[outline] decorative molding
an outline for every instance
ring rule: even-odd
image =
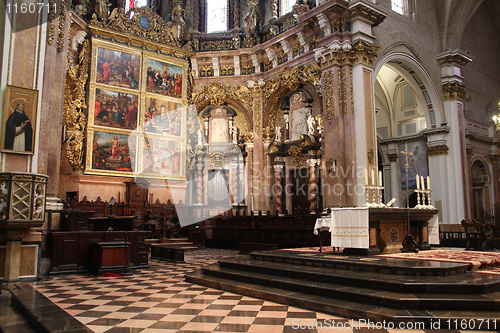
[[[299,147],[295,146],[291,146],[288,151],[288,154],[292,156],[294,159],[296,163],[300,164],[304,155],[303,149]]]
[[[386,155],[389,161],[392,162],[397,162],[398,158],[398,154],[396,153],[387,153]]]
[[[63,51],[64,43],[66,16],[66,2],[65,0],[61,0],[60,5],[59,21],[58,28],[57,50],[59,52]]]
[[[468,159],[471,159],[474,154],[474,149],[470,148],[466,148],[466,154]]]
[[[367,153],[367,157],[369,164],[373,164],[373,163],[375,159],[375,152],[373,148],[372,149],[371,147]]]
[[[227,154],[221,151],[218,150],[211,152],[209,155],[212,163],[214,167],[222,167],[222,164]]]
[[[50,46],[52,44],[55,38],[55,17],[56,15],[55,10],[49,10],[48,15],[47,37],[47,42]],[[49,0],[49,8],[56,8],[56,4],[57,4],[56,0]]]
[[[384,21],[387,16],[387,14],[374,8],[370,8],[367,3],[360,2],[356,2],[353,6],[349,8],[351,12],[351,20],[355,20],[358,17],[367,21],[369,21],[372,27],[376,27],[377,26]]]
[[[379,48],[368,42],[363,40],[357,40],[353,42],[346,40],[342,42],[335,40],[327,46],[324,46],[314,50],[315,54],[315,60],[323,67],[328,67],[334,65],[338,65],[340,66],[348,64],[353,65],[358,63],[362,63],[373,67],[373,61],[377,54]]]
[[[490,155],[487,157],[489,162],[492,164],[498,164],[496,163],[500,162],[500,155],[496,155],[497,154],[493,155]]]
[[[302,83],[310,82],[315,87],[318,92],[320,92],[321,80],[321,72],[319,67],[316,62],[312,62],[308,65],[297,65],[292,68],[288,67],[285,67],[282,73],[276,77],[268,80],[264,88],[265,94],[264,98],[267,102],[272,95],[280,89],[283,88],[293,91],[297,90]]]
[[[447,155],[449,150],[449,147],[446,145],[438,145],[436,146],[428,146],[426,147],[428,156],[445,155]]]
[[[439,64],[439,65],[444,66],[457,65],[455,66],[463,67],[474,60],[470,57],[461,52],[463,51],[455,50],[450,52],[445,52],[439,55],[438,54],[437,60]]]
[[[334,83],[334,69],[328,71],[324,74],[323,81],[323,90],[324,88],[323,94],[325,102],[325,111],[326,119],[330,124],[332,119],[335,115],[335,106]]]
[[[462,99],[463,99],[466,94],[466,86],[461,83],[457,81],[453,81],[451,82],[447,82],[443,84],[443,95],[445,100]]]
[[[68,67],[66,72],[65,95],[64,99],[63,122],[69,135],[67,150],[68,159],[73,168],[73,171],[78,174],[83,173],[84,167],[83,157],[84,153],[84,148],[85,130],[87,122],[86,113],[87,104],[86,99],[86,85],[89,74],[90,52],[90,39],[84,41],[79,58],[79,63],[68,63]]]

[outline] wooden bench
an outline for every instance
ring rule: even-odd
[[[184,249],[179,247],[174,246],[165,244],[151,244],[151,259],[166,260],[174,262],[184,262]]]
[[[488,247],[492,250],[495,250],[491,242],[492,237],[493,233],[493,226],[479,222],[476,220],[471,221],[469,220],[463,220],[461,223],[465,231],[467,242],[466,246],[466,250],[475,250],[486,251]]]
[[[461,239],[465,238],[465,231],[464,227],[460,224],[442,224],[441,223],[440,228],[441,239]]]

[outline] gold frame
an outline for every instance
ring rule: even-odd
[[[181,162],[186,160],[186,141],[183,139],[177,140],[173,139],[160,135],[149,134],[147,135],[139,135],[138,140],[139,154],[137,155],[143,157],[137,160],[137,168],[136,177],[138,176],[142,178],[152,178],[174,180],[186,180],[186,163]],[[149,172],[145,172],[144,167],[144,157],[146,153],[146,145],[148,140],[162,140],[161,139],[168,140],[166,141],[179,143],[180,149],[180,169],[178,175],[172,174],[160,174]]]
[[[188,64],[186,61],[178,59],[172,57],[167,59],[166,56],[162,57],[155,53],[148,52],[144,52],[143,60],[142,75],[142,80],[141,85],[142,87],[141,92],[148,94],[152,94],[158,96],[162,96],[162,98],[166,98],[174,100],[182,100],[181,104],[186,104],[183,102],[187,101],[187,72]],[[154,92],[147,91],[147,74],[148,60],[150,59],[183,68],[182,69],[182,88],[181,97],[177,97],[159,94]]]
[[[8,85],[6,87],[4,102],[4,107],[2,123],[1,151],[9,153],[26,154],[32,155],[34,153],[36,133],[36,128],[38,112],[38,90]],[[7,131],[7,123],[17,106],[13,107],[14,102],[19,103],[20,100],[24,106],[24,112],[29,118],[29,124],[31,124],[31,146],[30,150],[17,150],[9,148],[5,148],[7,132],[11,133],[11,130]],[[12,144],[14,144],[13,140]]]

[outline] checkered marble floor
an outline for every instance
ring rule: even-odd
[[[371,331],[386,332],[397,331],[389,329],[374,329],[355,321],[231,293],[189,283],[184,280],[184,274],[200,268],[227,256],[235,256],[238,252],[231,250],[203,249],[185,253],[185,263],[173,263],[151,260],[149,269],[138,272],[131,276],[116,278],[105,278],[92,275],[67,275],[54,278],[48,281],[33,283],[33,287],[71,315],[95,332],[163,332],[266,332],[366,332]],[[424,332],[412,330],[410,332]]]

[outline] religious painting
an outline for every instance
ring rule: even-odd
[[[137,121],[139,108],[138,105],[139,96],[135,94],[97,88],[95,90],[93,118],[93,125],[110,127],[122,129],[135,129],[137,126]]]
[[[101,84],[125,88],[139,90],[141,56],[117,50],[101,47],[97,47],[97,53],[95,82]]]
[[[155,176],[159,176],[163,178],[182,178],[184,172],[183,167],[184,153],[183,144],[181,141],[171,140],[161,137],[144,137],[142,159],[142,174],[146,174]]]
[[[184,122],[184,114],[181,103],[150,97],[145,97],[144,118],[144,132],[154,133],[177,136],[181,136]]]
[[[26,154],[33,154],[36,134],[36,124],[38,100],[38,91],[19,87],[11,86],[7,85],[5,94],[2,129],[1,147],[3,152]]]
[[[135,144],[133,139],[130,145],[128,134],[122,134],[99,131],[93,131],[91,161],[86,164],[91,164],[91,168],[95,170],[104,170],[116,172],[125,172],[129,173],[133,171],[133,167],[135,163]]]
[[[146,92],[154,93],[169,97],[182,98],[183,94],[183,67],[171,63],[158,60],[151,58],[147,58],[145,62],[145,83],[144,81]]]
[[[408,142],[408,150],[412,155],[408,155],[408,162],[409,166],[408,173],[408,188],[412,189],[416,189],[416,175],[422,176],[426,179],[428,172],[428,163],[426,145],[426,141],[416,141],[412,142]],[[402,189],[406,189],[406,171],[405,167],[406,161],[405,155],[401,154],[400,155],[401,176],[402,182]],[[399,152],[405,152],[405,144],[399,144]]]

